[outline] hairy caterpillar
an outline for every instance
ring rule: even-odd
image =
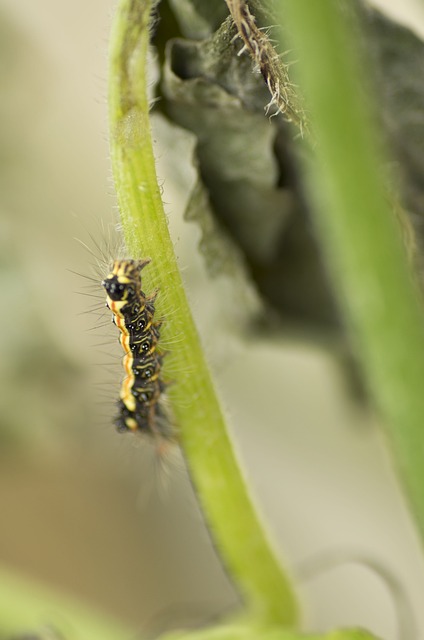
[[[162,395],[167,385],[161,378],[161,370],[164,353],[158,349],[161,321],[154,322],[156,292],[150,296],[146,296],[142,289],[141,272],[151,259],[140,260],[114,260],[110,274],[101,282],[106,292],[106,306],[113,312],[112,320],[120,331],[119,340],[124,352],[123,364],[126,375],[122,383],[118,405],[119,410],[114,422],[120,432],[128,431],[145,433],[170,439],[169,420],[161,402]]]

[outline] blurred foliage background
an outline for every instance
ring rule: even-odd
[[[86,313],[97,302],[78,273],[92,275],[92,257],[74,239],[107,248],[115,244],[115,202],[108,158],[106,107],[106,52],[111,9],[99,3],[5,0],[0,10],[1,156],[0,277],[2,281],[0,464],[0,564],[125,622],[144,637],[170,627],[208,622],[238,605],[238,598],[215,554],[185,474],[175,468],[165,494],[156,483],[152,451],[114,433],[109,421],[120,381],[119,352],[107,315]],[[395,606],[379,576],[357,561],[323,569],[306,581],[298,569],[310,558],[331,552],[350,558],[369,556],[391,570],[404,585],[422,631],[423,558],[410,518],[353,365],[299,180],[292,130],[279,118],[264,117],[268,94],[246,55],[237,56],[241,43],[227,41],[220,26],[227,14],[224,2],[162,1],[154,38],[155,54],[151,59],[154,136],[169,223],[194,312],[251,486],[273,539],[300,578],[306,629],[323,630],[338,625],[364,625],[386,639],[395,638]],[[423,138],[422,57],[423,9],[410,14],[408,28],[392,22],[370,7],[362,7],[358,38],[368,45],[371,77],[380,99],[378,110],[389,140],[403,198],[420,254],[423,232],[422,142]],[[73,622],[48,609],[39,623],[71,629]]]

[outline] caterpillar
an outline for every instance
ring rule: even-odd
[[[149,264],[150,259],[139,260],[126,259],[114,261],[110,273],[101,283],[106,291],[106,307],[112,311],[112,322],[120,329],[119,340],[124,352],[123,365],[126,374],[121,386],[117,415],[114,422],[119,432],[139,432],[169,438],[169,419],[161,402],[162,395],[167,385],[161,378],[162,363],[165,353],[158,351],[158,344],[160,337],[161,321],[154,322],[156,292],[150,296],[146,296],[142,289],[141,271]]]

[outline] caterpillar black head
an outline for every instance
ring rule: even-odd
[[[102,281],[102,285],[106,290],[108,298],[112,301],[125,303],[130,301],[141,294],[141,280],[140,271],[150,262],[150,258],[143,260],[115,260],[112,267],[110,274]]]

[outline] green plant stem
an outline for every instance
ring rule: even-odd
[[[247,626],[239,625],[229,625],[227,626],[219,626],[187,632],[173,632],[162,637],[162,640],[377,640],[374,636],[364,630],[358,629],[345,629],[332,631],[324,634],[309,634],[298,633],[288,630],[281,629],[281,627],[270,627],[265,629],[251,625]]]
[[[291,37],[298,63],[293,70],[298,72],[299,83],[305,94],[316,139],[315,160],[309,168],[311,202],[321,243],[354,339],[357,357],[362,364],[372,392],[384,418],[387,436],[420,530],[424,534],[424,321],[421,302],[407,264],[399,225],[386,197],[376,134],[376,124],[372,121],[359,79],[366,69],[364,61],[360,62],[356,52],[358,43],[353,41],[351,25],[347,24],[337,0],[280,0],[280,17],[286,33]]]
[[[24,633],[35,637],[40,629],[49,626],[64,637],[76,640],[123,640],[133,636],[134,630],[122,625],[117,621],[98,612],[94,612],[90,608],[71,598],[60,595],[55,591],[0,567],[0,631],[1,637],[20,637]]]
[[[202,508],[225,565],[244,597],[248,608],[267,622],[293,625],[297,615],[296,604],[291,587],[268,543],[252,504],[234,454],[187,302],[168,230],[156,176],[150,129],[146,71],[151,3],[143,0],[120,0],[111,35],[109,100],[110,112],[110,146],[113,172],[127,249],[132,257],[151,257],[153,261],[145,273],[157,287],[166,295],[166,305],[172,312],[164,328],[164,338],[175,336],[179,341],[167,359],[167,364],[180,374],[169,393],[183,449]]]

